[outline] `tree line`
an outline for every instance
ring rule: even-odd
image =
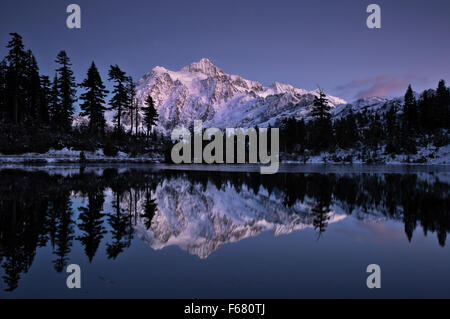
[[[418,146],[423,146],[431,143],[438,147],[444,146],[449,143],[448,130],[450,126],[450,92],[444,80],[440,80],[436,90],[425,90],[417,99],[410,85],[405,94],[403,104],[396,102],[386,102],[381,109],[386,110],[384,114],[379,112],[372,113],[366,110],[354,114],[349,104],[349,113],[339,118],[332,119],[330,106],[324,92],[320,89],[319,96],[315,98],[311,111],[312,120],[308,121],[291,118],[283,120],[281,130],[281,150],[288,153],[303,153],[306,149],[315,154],[325,151],[333,152],[337,149],[353,149],[367,152],[380,150],[384,145],[386,154],[416,154]]]
[[[53,78],[40,74],[38,64],[31,50],[26,49],[19,34],[11,32],[11,38],[7,45],[8,53],[0,63],[0,132],[3,137],[0,141],[0,153],[45,152],[51,148],[60,149],[64,147],[90,151],[102,148],[110,155],[116,154],[118,150],[133,154],[146,153],[150,141],[161,146],[161,152],[167,153],[171,143],[162,137],[149,134],[157,123],[158,116],[153,99],[149,94],[143,105],[139,105],[136,95],[136,83],[117,65],[111,65],[108,71],[108,80],[113,84],[112,92],[108,91],[94,62],[90,66],[82,83],[76,83],[70,59],[65,51],[59,51],[55,61],[57,65]],[[388,154],[416,154],[418,147],[433,143],[437,148],[449,144],[448,130],[450,123],[450,91],[442,79],[435,90],[425,90],[417,99],[410,85],[402,102],[388,102],[382,108],[385,113],[364,111],[354,113],[350,110],[346,115],[333,119],[326,94],[321,90],[315,99],[311,111],[312,120],[289,118],[281,122],[281,151],[290,154],[319,153],[324,151],[333,152],[338,149],[359,151],[366,159],[381,150]],[[75,127],[73,125],[76,101],[80,101],[81,115],[88,119],[87,126]],[[107,130],[105,115],[106,110],[114,110],[114,130]],[[125,117],[130,125],[128,134],[124,134],[123,122]],[[146,129],[144,134],[138,130],[140,123]],[[107,105],[106,98],[110,92],[111,96]],[[83,92],[77,96],[78,89]]]
[[[136,95],[136,86],[132,78],[122,71],[118,65],[111,65],[108,72],[108,80],[113,83],[113,89],[110,93],[105,86],[96,65],[92,62],[87,72],[86,78],[80,83],[76,83],[70,58],[65,51],[59,51],[55,61],[58,66],[52,79],[48,76],[40,74],[38,64],[31,50],[26,50],[21,36],[16,33],[11,33],[11,38],[7,45],[8,53],[0,63],[0,128],[7,137],[13,135],[16,139],[10,142],[23,144],[24,139],[17,135],[19,131],[23,138],[23,128],[28,134],[50,133],[64,135],[72,133],[75,129],[72,124],[75,112],[75,104],[79,99],[81,111],[80,115],[87,117],[88,121],[87,127],[84,133],[99,140],[108,136],[113,139],[120,139],[124,132],[123,125],[123,118],[126,114],[131,120],[129,135],[139,135],[138,124],[140,109],[144,115],[142,121],[146,130],[147,138],[152,129],[156,124],[158,116],[154,103],[151,96],[147,97],[145,105],[139,105]],[[107,110],[115,111],[114,121],[115,127],[114,132],[107,132],[105,114]],[[107,106],[105,99],[108,93],[113,94]],[[78,88],[82,90],[81,96],[77,97]]]
[[[338,162],[353,162],[353,155],[348,155],[342,159],[336,155],[336,151],[341,150],[353,152],[365,163],[377,162],[380,154],[396,155],[403,154],[411,155],[417,153],[419,147],[431,144],[438,148],[449,144],[450,140],[448,133],[450,126],[450,90],[446,87],[445,80],[440,80],[436,90],[426,90],[417,98],[410,85],[405,94],[403,104],[398,100],[387,101],[381,106],[379,111],[372,112],[365,110],[358,112],[353,112],[352,105],[347,105],[340,116],[332,116],[331,107],[324,91],[320,89],[311,106],[309,118],[298,119],[293,117],[282,120],[280,126],[280,145],[281,159],[284,160],[293,155],[302,155],[305,160],[310,155],[319,155],[324,152],[334,153],[330,160]],[[245,138],[245,158],[248,163],[250,146],[250,137]],[[168,141],[165,149],[169,154],[165,154],[166,161],[170,162],[170,150],[174,142]],[[234,149],[234,162],[237,162],[237,146],[235,142]],[[271,139],[271,125],[268,124],[268,141]],[[202,150],[211,141],[202,140]],[[192,124],[188,129],[192,136],[195,129]],[[222,155],[224,164],[226,161],[226,148]],[[223,131],[223,145],[226,145],[226,135]],[[194,154],[194,143],[191,143],[191,154]],[[256,125],[255,129],[258,137],[260,128]],[[421,158],[416,160],[426,162],[427,158]],[[259,145],[256,141],[256,150],[258,154]],[[202,137],[207,129],[203,128]],[[268,152],[272,151],[268,144]]]

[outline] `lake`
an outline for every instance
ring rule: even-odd
[[[446,238],[450,230],[450,171],[448,166],[430,166],[298,165],[282,166],[277,175],[259,175],[259,167],[243,165],[237,166],[98,165],[86,166],[12,166],[0,168],[0,298],[52,297],[63,298],[127,297],[162,298],[368,298],[450,297],[450,248]],[[67,289],[67,267],[70,263],[80,265],[82,288]],[[366,267],[375,263],[381,267],[381,289],[368,289]]]

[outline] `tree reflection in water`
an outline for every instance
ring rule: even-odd
[[[406,236],[411,241],[415,229],[420,225],[426,235],[429,231],[436,234],[440,245],[444,247],[450,227],[449,186],[447,173],[375,174],[325,174],[281,173],[269,176],[257,174],[217,172],[213,173],[195,172],[179,172],[129,169],[120,172],[115,169],[85,171],[64,175],[53,174],[45,171],[29,171],[5,169],[0,171],[0,262],[2,269],[2,278],[8,291],[12,291],[18,287],[21,274],[28,272],[39,247],[51,247],[54,255],[53,264],[56,272],[62,272],[69,261],[69,255],[75,241],[80,243],[89,262],[93,261],[102,241],[106,241],[106,257],[116,259],[132,242],[133,236],[137,234],[155,248],[163,248],[173,237],[189,234],[195,243],[186,242],[183,248],[204,258],[225,243],[256,235],[262,231],[270,229],[276,233],[287,233],[307,227],[315,228],[319,238],[326,230],[329,223],[338,221],[337,215],[352,215],[358,219],[391,219],[403,222]],[[74,201],[83,199],[84,205],[75,210]]]

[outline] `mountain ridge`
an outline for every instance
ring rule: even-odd
[[[145,101],[149,94],[152,96],[159,116],[156,131],[166,135],[173,129],[177,127],[191,127],[194,120],[202,120],[205,127],[217,127],[223,129],[229,127],[279,127],[283,119],[292,118],[309,120],[311,108],[315,98],[319,93],[319,88],[311,91],[288,84],[275,81],[269,86],[263,86],[260,82],[246,79],[239,75],[228,74],[214,64],[207,58],[203,58],[184,67],[177,71],[173,71],[161,66],[156,66],[151,70],[143,75],[136,83],[136,100],[139,106],[138,125],[138,131],[146,132],[143,122]],[[339,118],[348,114],[351,110],[355,113],[365,110],[372,112],[385,112],[393,105],[402,104],[402,98],[395,98],[391,99],[377,96],[359,99],[351,103],[343,99],[327,94],[327,98],[331,107],[331,113],[334,118]],[[125,130],[129,130],[132,122],[128,114],[122,113],[122,122]],[[88,119],[79,115],[74,118],[74,126],[88,123]],[[112,128],[115,111],[106,111],[105,116],[107,121]]]
[[[197,119],[204,120],[205,126],[222,128],[229,127],[242,127],[275,125],[284,118],[291,117],[304,117],[308,115],[310,107],[318,94],[318,90],[310,91],[275,81],[272,85],[265,87],[259,82],[245,79],[238,75],[229,75],[206,58],[200,60],[184,67],[177,71],[172,71],[160,66],[155,67],[137,82],[137,100],[140,105],[145,105],[145,100],[150,93],[155,102],[155,106],[159,114],[159,128],[165,131],[178,126],[188,127]],[[337,97],[326,95],[333,108],[348,102]]]

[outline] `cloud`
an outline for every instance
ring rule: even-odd
[[[386,97],[391,96],[398,93],[399,90],[406,90],[407,86],[412,82],[420,82],[422,83],[427,82],[427,78],[422,78],[415,75],[406,75],[402,77],[397,77],[388,74],[384,74],[366,78],[360,78],[343,85],[338,86],[337,89],[341,91],[349,91],[356,92],[355,97],[356,99],[375,96]]]

